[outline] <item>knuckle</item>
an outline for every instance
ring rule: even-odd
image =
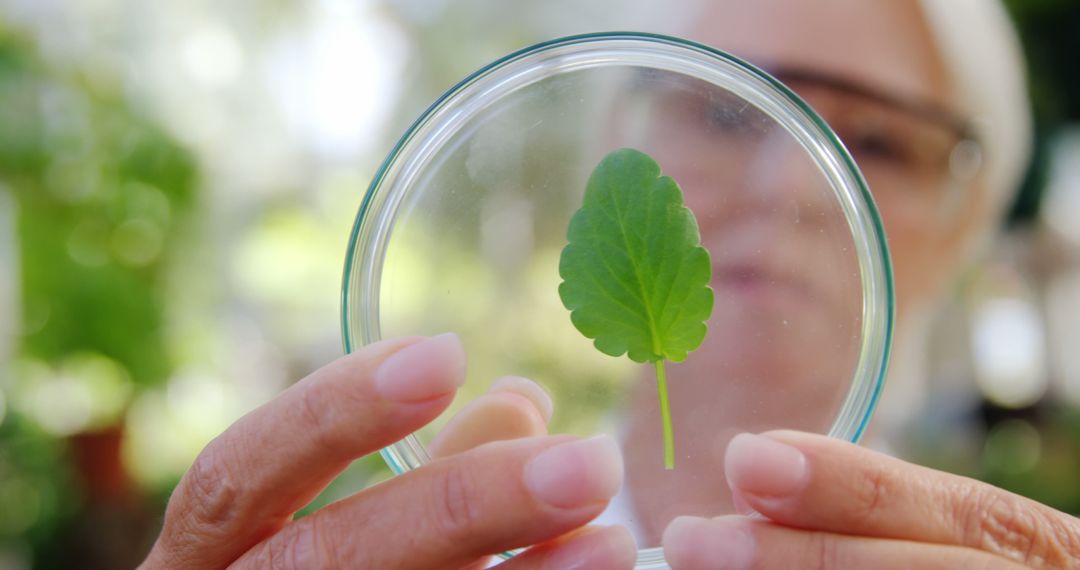
[[[335,395],[328,393],[332,390],[324,384],[312,383],[301,394],[299,409],[301,428],[308,433],[313,441],[319,448],[333,452],[341,448],[342,444],[341,439],[338,435],[338,430],[334,429],[335,422],[332,421],[332,408],[325,403],[335,400]]]
[[[989,493],[982,501],[982,514],[973,525],[980,531],[984,549],[999,552],[1019,561],[1025,561],[1034,554],[1037,547],[1035,521],[1030,512],[1015,500],[997,493]]]
[[[323,520],[320,516],[312,516],[301,520],[297,528],[297,534],[292,546],[289,559],[295,562],[295,568],[314,568],[337,569],[349,567],[347,553],[342,550],[353,542],[346,540],[335,540],[326,536],[329,532],[327,525],[322,524]]]
[[[154,547],[157,560],[168,560],[167,566],[177,568],[198,567],[204,556],[206,545],[217,543],[234,532],[237,524],[237,504],[240,493],[236,486],[236,480],[218,457],[220,441],[215,441],[200,453],[181,480],[167,506],[162,533]]]
[[[184,516],[189,526],[193,526],[204,532],[227,529],[237,517],[238,501],[241,494],[236,480],[215,452],[216,446],[212,444],[199,455],[186,475],[183,502],[185,509]]]
[[[1060,513],[1054,513],[1061,516],[1053,516],[1047,525],[1049,529],[1046,534],[1048,538],[1046,552],[1044,559],[1049,567],[1068,567],[1072,565],[1080,568],[1080,519]]]
[[[442,536],[451,541],[457,541],[471,535],[480,524],[481,512],[475,499],[477,495],[477,484],[471,472],[462,465],[450,465],[444,473],[437,492],[438,496],[435,503],[438,507],[435,523]]]
[[[312,516],[293,523],[284,531],[272,537],[251,561],[250,567],[262,570],[277,570],[311,568],[336,569],[346,567],[341,562],[341,557],[332,550],[324,550],[324,546],[332,543],[321,539],[321,528],[318,522],[318,517]]]
[[[791,560],[791,565],[787,567],[817,570],[842,570],[865,567],[865,560],[849,548],[851,543],[840,535],[820,531],[814,532],[805,532],[806,540],[803,548],[799,549],[798,566]],[[760,563],[758,567],[772,568],[780,566],[779,560]]]
[[[250,568],[261,570],[282,570],[290,568],[300,568],[295,559],[290,557],[291,549],[286,545],[290,544],[276,536],[268,541],[265,547],[259,550],[255,557],[251,560]]]
[[[856,524],[860,525],[871,521],[878,516],[889,491],[888,487],[886,469],[884,465],[879,462],[875,462],[858,471],[860,479],[856,486],[856,490],[853,502],[853,516]]]
[[[364,431],[360,433],[355,432],[356,422],[349,420],[347,414],[355,414],[357,410],[370,409],[370,404],[365,397],[354,390],[330,383],[314,382],[307,385],[300,395],[297,413],[300,429],[304,430],[314,445],[327,454],[342,457],[352,457],[359,442],[365,441],[370,434]]]
[[[815,554],[813,560],[815,560],[814,568],[818,570],[832,570],[849,567],[842,562],[838,543],[829,536],[823,533],[814,533],[812,536],[811,551]]]
[[[992,488],[979,485],[968,492],[957,508],[957,515],[964,543],[984,551],[995,553],[1026,565],[1041,565],[1062,555],[1068,560],[1067,548],[1056,539],[1062,534],[1055,532],[1055,524],[1024,499]]]

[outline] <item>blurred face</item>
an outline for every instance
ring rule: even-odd
[[[812,2],[765,0],[746,2],[722,0],[709,2],[691,38],[731,52],[778,74],[836,130],[865,175],[883,218],[896,271],[897,294],[902,314],[910,307],[932,300],[954,273],[964,241],[986,214],[981,195],[949,172],[950,153],[959,141],[956,125],[950,124],[950,114],[963,119],[962,107],[952,90],[948,76],[915,0],[864,2],[857,0],[819,0]],[[808,81],[799,77],[783,77],[788,70],[804,77],[826,78],[830,81]]]
[[[712,255],[716,304],[705,346],[683,367],[684,376],[722,378],[726,386],[750,384],[764,402],[795,389],[804,408],[820,410],[822,416],[791,427],[824,430],[840,404],[861,349],[862,294],[857,257],[845,214],[807,152],[771,118],[725,90],[679,76],[658,74],[637,87],[656,117],[648,122],[643,145],[681,185],[700,225],[703,242]],[[764,0],[708,2],[689,37],[737,54],[773,73],[803,97],[838,133],[865,175],[882,215],[895,265],[900,313],[932,298],[955,270],[961,247],[979,215],[977,195],[953,174],[967,132],[941,61],[915,2],[899,0],[889,2]],[[795,410],[776,410],[780,417],[791,418]]]
[[[703,242],[712,255],[716,303],[706,343],[672,374],[672,409],[680,410],[675,433],[699,435],[675,445],[686,459],[675,472],[661,473],[652,450],[628,457],[631,484],[640,486],[635,498],[643,512],[654,513],[652,531],[657,532],[677,513],[713,514],[731,507],[717,492],[717,464],[729,437],[739,430],[781,427],[826,431],[844,399],[860,349],[862,298],[859,270],[845,216],[807,153],[771,119],[719,90],[702,97],[704,87],[673,79],[648,93],[664,120],[649,124],[646,149],[681,186],[699,222]],[[884,222],[895,269],[900,327],[908,310],[933,299],[954,273],[967,238],[986,217],[980,193],[956,177],[957,156],[967,135],[948,78],[915,2],[844,0],[712,0],[687,37],[735,54],[775,74],[809,103],[838,134],[865,175]],[[657,443],[659,435],[648,412],[632,441]],[[655,398],[642,390],[641,403]],[[642,482],[651,476],[664,483]]]

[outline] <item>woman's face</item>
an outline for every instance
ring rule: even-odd
[[[846,216],[810,157],[781,126],[740,98],[708,84],[660,74],[646,81],[655,119],[647,124],[644,147],[681,186],[699,221],[703,242],[712,255],[715,306],[706,343],[683,368],[684,376],[722,378],[726,385],[751,384],[762,402],[772,400],[769,389],[797,395],[805,409],[820,410],[820,416],[793,427],[823,431],[842,401],[861,350],[863,297],[856,250]],[[777,75],[811,104],[838,133],[865,175],[882,215],[894,263],[901,322],[907,308],[930,300],[954,272],[965,236],[970,233],[975,193],[954,183],[949,158],[965,136],[946,73],[915,2],[812,1],[770,0],[750,2],[708,1],[689,37],[734,53]],[[793,410],[776,410],[781,417],[792,417]]]
[[[631,485],[649,491],[634,495],[645,512],[660,513],[652,530],[663,528],[670,505],[710,505],[702,515],[723,507],[727,498],[717,498],[716,463],[730,433],[779,427],[826,431],[844,400],[861,347],[862,292],[851,233],[842,210],[807,153],[767,117],[717,89],[659,77],[649,95],[663,120],[650,122],[644,147],[681,186],[700,226],[703,243],[711,251],[716,302],[705,344],[684,363],[672,368],[671,407],[679,411],[676,446],[687,459],[681,472],[661,473],[652,455],[630,456]],[[900,326],[910,308],[931,301],[954,274],[967,238],[987,216],[979,191],[953,183],[949,158],[964,136],[951,119],[959,107],[916,2],[844,0],[712,0],[685,36],[735,54],[774,73],[807,101],[835,129],[863,171],[882,216],[895,269]],[[651,414],[644,412],[641,431],[633,436],[644,447],[656,437]],[[655,397],[642,389],[638,406],[646,409]]]
[[[948,156],[958,138],[939,119],[926,117],[905,107],[931,107],[963,116],[964,108],[955,95],[946,70],[915,0],[864,2],[860,0],[818,0],[811,2],[784,0],[722,0],[703,3],[705,12],[688,36],[772,70],[794,69],[833,78],[900,101],[902,105],[860,103],[860,98],[844,96],[836,90],[792,80],[789,84],[833,126],[853,155],[867,179],[883,218],[896,271],[897,294],[901,315],[910,307],[932,301],[954,274],[966,239],[987,216],[982,193],[950,178]]]
[[[786,379],[809,373],[842,381],[849,377],[860,350],[862,299],[858,264],[846,217],[809,156],[781,127],[739,98],[704,83],[695,85],[674,76],[653,78],[649,93],[659,118],[648,126],[645,147],[680,184],[700,224],[703,242],[713,256],[716,303],[709,336],[695,372]],[[950,168],[952,153],[964,139],[963,127],[945,70],[914,1],[864,2],[854,0],[709,2],[689,37],[737,54],[777,75],[811,104],[837,132],[864,173],[882,216],[895,269],[900,321],[910,308],[930,301],[954,273],[966,238],[982,215],[979,193],[957,181]]]

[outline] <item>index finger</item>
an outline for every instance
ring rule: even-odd
[[[167,508],[162,533],[147,559],[146,567],[223,568],[253,546],[280,529],[354,459],[392,443],[435,418],[449,404],[464,378],[464,354],[458,337],[448,334],[425,339],[413,338],[387,340],[367,346],[324,367],[294,385],[267,404],[244,416],[206,447],[177,486]]]
[[[964,546],[1002,555],[1029,565],[1067,567],[1080,559],[1080,524],[1076,519],[1030,500],[974,480],[921,467],[835,439],[797,432],[782,431],[760,435],[740,434],[729,443],[724,468],[735,496],[771,520],[791,526],[839,533]]]

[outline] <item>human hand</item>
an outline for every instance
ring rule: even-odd
[[[579,529],[602,511],[621,483],[622,467],[618,449],[610,438],[580,440],[567,436],[528,437],[476,446],[458,439],[459,451],[294,521],[293,514],[313,499],[351,460],[390,444],[432,420],[448,406],[464,377],[464,353],[456,335],[442,335],[430,338],[394,339],[376,343],[327,365],[235,423],[206,447],[175,489],[166,511],[163,529],[142,568],[453,568],[482,564],[487,555],[530,545],[537,545],[501,565],[506,570],[566,567],[626,567],[633,564],[633,544],[622,529]]]
[[[674,520],[664,534],[665,555],[675,569],[766,568],[810,567],[815,568],[1080,568],[1080,520],[1030,500],[977,481],[917,466],[832,438],[782,430],[761,435],[742,434],[731,440],[726,453],[725,468],[736,502],[768,518],[728,516],[711,519],[684,517]]]

